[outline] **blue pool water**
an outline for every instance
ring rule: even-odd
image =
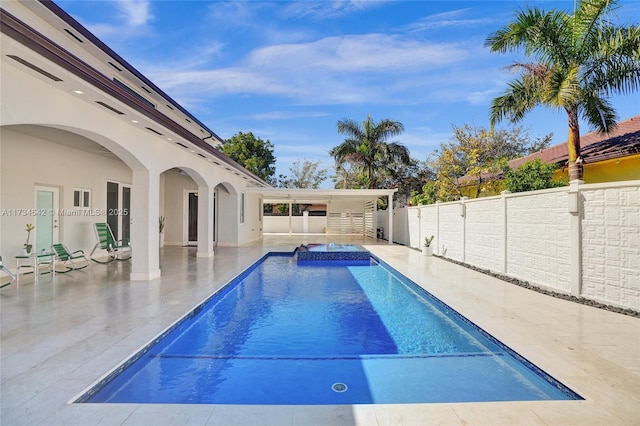
[[[292,256],[272,255],[265,258],[187,316],[172,329],[80,398],[78,402],[129,403],[270,404],[350,404],[581,399],[577,395],[545,374],[389,267],[373,259],[366,265],[344,261],[319,261],[300,264]]]

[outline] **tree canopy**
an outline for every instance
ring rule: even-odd
[[[392,166],[396,168],[400,165],[408,165],[410,161],[409,151],[406,147],[396,142],[387,142],[388,139],[401,134],[404,130],[402,123],[388,119],[383,119],[378,122],[373,121],[370,115],[361,123],[351,119],[342,119],[337,122],[337,129],[339,133],[347,136],[344,142],[330,150],[329,154],[334,157],[337,171],[345,169],[345,163],[357,165],[359,172],[358,179],[363,187],[370,189],[376,189],[381,187],[385,175],[394,173]]]
[[[492,194],[498,192],[502,184],[495,176],[505,169],[508,161],[546,148],[551,140],[552,134],[548,135],[541,139],[532,140],[524,129],[520,127],[492,131],[486,128],[464,125],[460,127],[453,126],[454,135],[451,142],[441,144],[440,149],[435,151],[429,164],[435,175],[435,184],[427,189],[437,200],[444,201],[456,200],[463,196],[475,198],[485,194]]]
[[[263,140],[254,136],[252,132],[246,133],[239,132],[226,141],[222,147],[223,153],[232,159],[260,178],[272,184],[275,173],[275,165],[276,159],[274,155],[274,145],[268,140]]]
[[[318,189],[322,183],[327,179],[328,173],[327,169],[320,167],[320,161],[311,161],[304,158],[304,161],[296,160],[289,169],[290,171],[290,176],[286,176],[280,175],[277,186],[283,188]]]
[[[569,180],[582,179],[579,119],[584,119],[595,129],[603,133],[608,132],[615,127],[617,120],[615,111],[607,97],[615,93],[630,93],[640,87],[640,28],[637,24],[626,27],[615,26],[610,20],[617,5],[617,0],[580,0],[572,14],[557,10],[546,12],[537,8],[527,8],[516,13],[514,20],[487,37],[485,44],[493,52],[504,53],[522,50],[530,62],[513,62],[511,70],[519,73],[519,77],[509,83],[504,93],[493,100],[490,111],[491,127],[506,117],[516,123],[538,105],[565,111],[568,119]]]

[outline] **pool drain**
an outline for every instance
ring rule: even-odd
[[[348,388],[346,384],[338,382],[339,383],[334,383],[332,386],[332,390],[339,393],[345,392]]]

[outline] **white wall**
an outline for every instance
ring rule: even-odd
[[[262,206],[261,198],[259,195],[246,193],[245,196],[245,224],[239,224],[238,244],[242,245],[262,238],[263,223],[259,221],[260,213],[263,207]],[[238,195],[238,212],[240,208],[240,198]],[[239,214],[236,220],[239,221]],[[223,226],[222,222],[220,225]]]
[[[88,253],[96,243],[93,227],[93,222],[106,222],[106,215],[101,214],[106,211],[106,181],[110,180],[125,183],[131,183],[132,179],[131,169],[122,162],[50,142],[21,133],[7,126],[0,128],[0,137],[2,141],[0,163],[3,177],[0,189],[0,208],[3,212],[2,217],[2,238],[0,250],[8,265],[13,256],[21,254],[26,237],[25,227],[27,223],[35,224],[36,218],[24,212],[35,208],[34,202],[35,186],[51,186],[59,189],[59,208],[62,213],[59,217],[60,241],[73,250],[81,249]],[[73,206],[73,192],[75,188],[85,188],[91,190],[91,208],[86,215],[76,216],[81,210]],[[31,242],[36,241],[32,232]]]
[[[291,228],[291,233],[305,233],[304,228],[304,224],[305,218],[302,216],[291,216],[291,222],[289,216],[264,216],[264,227],[263,231],[266,233],[289,233]],[[306,233],[326,233],[327,220],[326,216],[309,216],[307,219],[307,229]]]
[[[607,304],[640,311],[640,180],[614,183],[582,185],[575,183],[578,211],[573,211],[571,191],[568,187],[514,194],[505,193],[500,196],[398,209],[395,216],[405,215],[410,234],[408,238],[401,236],[395,241],[416,248],[421,247],[425,236],[434,235],[434,254],[525,281],[533,285],[561,293],[579,296]],[[386,214],[378,213],[379,223],[384,223]]]

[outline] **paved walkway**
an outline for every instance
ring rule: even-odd
[[[326,236],[265,237],[262,242],[238,248],[218,248],[214,259],[196,258],[194,248],[168,247],[161,250],[162,278],[148,282],[130,282],[128,261],[104,265],[92,264],[89,268],[53,277],[44,274],[35,285],[31,276],[0,290],[1,340],[0,424],[4,426],[21,425],[394,425],[515,425],[519,424],[562,425],[640,425],[640,319],[553,298],[518,287],[440,259],[423,257],[416,250],[369,241],[355,240],[503,342],[584,397],[585,401],[329,406],[238,406],[216,405],[94,404],[69,404],[71,400],[83,392],[105,373],[145,344],[189,310],[252,263],[265,252],[272,250],[289,251],[302,242],[326,242]],[[348,238],[331,238],[334,243],[348,242]]]

